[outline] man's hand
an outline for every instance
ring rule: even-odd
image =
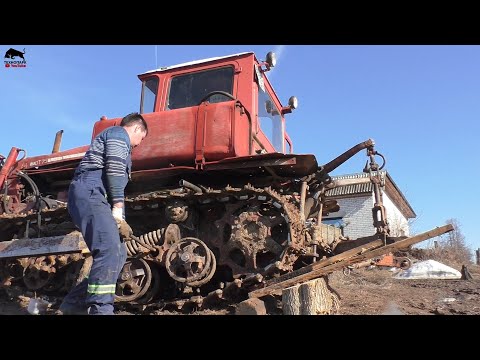
[[[115,207],[115,205],[112,209],[112,214],[117,224],[119,231],[120,236],[125,239],[129,239],[133,233],[133,232],[131,228],[127,222],[123,219],[123,209],[120,207]]]
[[[123,220],[119,223],[117,223],[119,228],[119,233],[122,238],[126,239],[130,239],[133,234],[133,231],[129,225],[125,220]]]

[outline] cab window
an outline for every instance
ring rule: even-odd
[[[259,87],[258,104],[258,116],[260,124],[260,128],[277,152],[283,152],[283,137],[282,119],[280,111],[273,101],[270,95]]]
[[[154,112],[155,108],[155,104],[158,87],[158,78],[154,77],[143,81],[142,88],[142,93],[140,109],[140,113],[147,113]]]
[[[199,105],[201,100],[208,94],[214,91],[221,91],[226,92],[232,95],[233,89],[233,85],[234,71],[233,67],[223,67],[225,68],[214,69],[176,76],[171,79],[168,96],[167,105],[167,110],[171,110],[176,109],[195,106]],[[209,102],[214,103],[233,100],[229,97],[221,94],[215,94],[207,99]]]

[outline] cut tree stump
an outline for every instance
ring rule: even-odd
[[[327,281],[328,280],[327,275],[304,283],[287,288],[282,291],[282,306],[284,315],[328,315],[337,313],[339,306],[339,299],[337,295],[329,289]]]
[[[468,269],[466,265],[462,265],[461,274],[462,275],[461,279],[464,280],[472,280],[473,278]]]

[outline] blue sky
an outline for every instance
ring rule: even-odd
[[[11,47],[19,50],[26,49],[27,68],[13,69],[0,68],[0,153],[6,156],[12,146],[26,149],[29,156],[45,154],[51,151],[55,133],[63,128],[62,150],[90,143],[93,122],[105,114],[109,119],[139,110],[140,83],[136,75],[155,68],[199,59],[253,50],[262,59],[268,51],[277,51],[278,65],[267,74],[284,104],[292,94],[299,98],[299,108],[287,116],[287,130],[294,143],[295,153],[313,153],[321,165],[357,143],[373,137],[377,150],[387,156],[386,168],[417,214],[411,232],[418,233],[443,225],[448,218],[457,218],[468,245],[473,249],[480,248],[480,231],[476,224],[480,191],[476,184],[480,176],[478,150],[480,127],[480,46],[372,45],[368,46],[330,45],[170,45],[114,46],[106,45],[84,46],[31,46],[24,44],[0,45],[2,55]],[[360,172],[367,159],[362,151],[331,175]]]

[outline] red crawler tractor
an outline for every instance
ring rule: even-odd
[[[132,153],[132,180],[126,188],[126,216],[135,234],[127,243],[129,257],[118,280],[116,294],[118,302],[151,303],[157,299],[207,304],[212,298],[240,299],[272,277],[290,272],[336,254],[335,247],[343,240],[339,231],[322,231],[322,215],[338,210],[337,202],[324,198],[325,191],[346,181],[332,181],[329,173],[360,151],[365,149],[370,160],[370,178],[358,180],[374,182],[376,201],[373,211],[373,224],[378,233],[366,242],[380,238],[389,239],[385,210],[381,200],[381,182],[377,172],[381,168],[375,161],[377,153],[371,140],[360,143],[326,164],[319,165],[314,155],[293,153],[292,141],[285,130],[285,116],[297,107],[297,99],[292,96],[284,107],[265,74],[275,65],[275,54],[269,53],[263,62],[252,53],[242,53],[161,68],[138,75],[142,84],[140,110],[149,125],[149,135]],[[25,151],[13,147],[7,157],[0,157],[0,279],[5,286],[15,283],[36,291],[65,293],[88,267],[91,259],[80,234],[70,221],[66,208],[68,187],[74,171],[88,146],[59,151],[61,135],[59,131],[51,154],[32,157],[19,156]],[[102,118],[94,124],[92,138],[107,127],[119,124],[120,120]]]

